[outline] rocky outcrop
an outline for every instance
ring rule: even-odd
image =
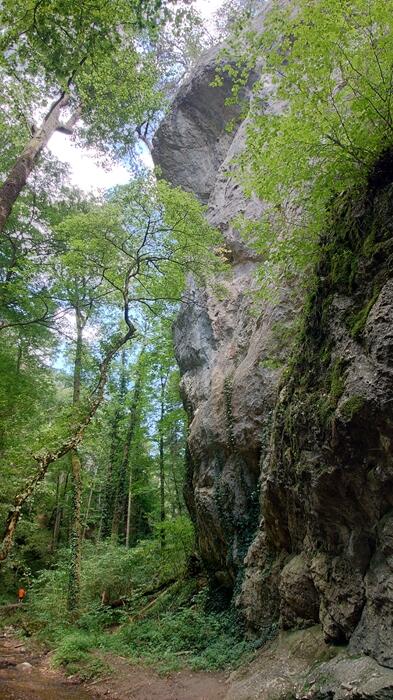
[[[255,274],[260,258],[243,242],[231,223],[238,214],[257,220],[265,208],[261,202],[245,198],[237,182],[229,176],[234,157],[243,149],[245,141],[245,123],[240,119],[253,77],[239,104],[225,104],[232,88],[228,77],[219,88],[211,86],[216,72],[219,52],[213,49],[205,55],[187,82],[180,88],[170,113],[159,128],[154,141],[154,158],[165,178],[192,191],[204,202],[208,203],[207,215],[210,223],[222,230],[232,270],[218,281],[222,292],[195,289],[191,281],[187,295],[188,303],[183,305],[174,329],[175,349],[182,375],[182,391],[189,418],[189,475],[186,492],[189,509],[196,521],[200,552],[211,577],[212,586],[226,596],[231,594],[259,519],[259,491],[260,459],[268,433],[280,374],[287,352],[280,335],[290,321],[293,311],[290,294],[284,289],[279,303],[262,304],[254,299],[252,292],[257,289]],[[226,129],[229,120],[238,124],[230,133]]]
[[[320,629],[315,626],[306,630],[288,633],[281,633],[275,640],[264,647],[249,665],[232,674],[230,685],[225,700],[390,700],[393,696],[393,671],[383,667],[367,656],[351,657],[345,649],[325,646]]]
[[[303,334],[291,365],[290,378],[282,387],[275,411],[269,453],[262,469],[263,555],[269,561],[251,560],[240,598],[245,607],[263,605],[268,589],[270,598],[277,598],[283,626],[303,626],[316,619],[316,608],[327,642],[350,643],[351,650],[367,652],[383,664],[393,667],[392,520],[393,492],[393,346],[392,342],[393,290],[391,259],[393,248],[393,185],[384,183],[380,188],[370,187],[362,197],[347,197],[336,211],[324,244],[326,250],[318,270],[318,284],[306,316]],[[281,565],[286,552],[287,560],[278,577],[274,567]]]
[[[194,301],[183,305],[174,329],[175,345],[182,376],[182,393],[190,420],[187,501],[196,525],[200,551],[214,588],[229,599],[233,594],[250,631],[265,641],[279,628],[300,629],[319,623],[327,643],[348,644],[350,652],[368,654],[381,664],[393,668],[393,314],[393,212],[392,157],[385,155],[363,194],[342,196],[333,208],[330,230],[326,231],[315,291],[305,308],[303,332],[292,355],[291,323],[298,312],[291,289],[279,289],[275,301],[256,301],[252,293],[257,287],[256,270],[262,261],[242,241],[232,222],[239,213],[256,220],[265,210],[262,202],[246,199],[231,172],[235,156],[245,145],[245,121],[230,134],[225,131],[225,121],[241,117],[238,108],[225,104],[229,83],[218,89],[210,86],[218,53],[210,52],[178,94],[172,111],[156,133],[155,157],[165,177],[195,192],[206,204],[209,221],[221,229],[230,253],[231,272],[218,280],[226,292],[218,296],[214,289],[196,289],[191,280],[187,297]],[[388,698],[382,683],[374,695],[366,689],[348,698]],[[338,691],[322,690],[303,697],[318,699],[347,697]],[[339,679],[342,666],[332,669]],[[270,99],[270,109],[281,108]]]

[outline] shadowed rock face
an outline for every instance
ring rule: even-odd
[[[224,129],[229,121],[238,117],[241,111],[241,104],[226,106],[225,101],[230,94],[231,86],[229,78],[225,78],[221,87],[214,87],[210,84],[215,80],[217,61],[217,50],[213,49],[205,54],[203,62],[197,65],[189,80],[180,87],[169,115],[162,123],[154,139],[154,159],[160,166],[165,177],[170,178],[172,183],[196,194],[203,203],[207,203],[219,168],[225,158],[233,136]]]
[[[319,281],[305,325],[303,337],[296,351],[290,378],[281,389],[272,426],[270,449],[262,468],[262,527],[247,556],[247,569],[239,601],[251,626],[256,630],[274,616],[287,628],[305,626],[319,619],[328,642],[349,643],[351,651],[368,653],[382,664],[393,668],[393,399],[393,285],[391,259],[393,248],[393,184],[385,184],[377,190],[371,188],[357,201],[349,198],[336,215],[325,241],[327,251],[319,265]]]
[[[203,59],[187,83],[180,89],[170,113],[156,135],[154,156],[166,178],[196,193],[208,206],[208,221],[220,228],[231,252],[231,275],[220,280],[228,292],[218,299],[212,289],[198,290],[190,280],[187,297],[194,301],[183,305],[174,329],[176,352],[182,375],[182,394],[190,420],[187,501],[197,527],[200,551],[214,586],[230,596],[236,584],[236,599],[250,629],[263,638],[279,625],[288,630],[321,623],[326,641],[348,643],[354,652],[365,652],[393,669],[393,281],[393,200],[391,158],[381,162],[363,198],[342,203],[326,235],[326,252],[318,270],[319,281],[291,367],[290,378],[282,385],[282,372],[291,352],[288,330],[296,313],[290,292],[282,288],[278,302],[252,302],[250,292],[258,286],[254,275],[260,260],[239,238],[231,222],[239,212],[256,219],[265,210],[262,202],[245,199],[236,180],[230,177],[234,156],[245,147],[245,122],[228,135],[224,123],[241,113],[224,102],[230,87],[229,83],[218,89],[210,87],[218,52],[212,51]]]

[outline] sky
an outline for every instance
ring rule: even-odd
[[[71,183],[77,187],[87,192],[95,192],[128,182],[130,178],[130,172],[119,163],[114,163],[104,169],[98,162],[98,158],[94,151],[77,147],[66,135],[56,132],[51,139],[49,147],[53,154],[61,161],[69,165]],[[224,0],[196,0],[195,5],[205,19],[209,22],[213,14],[222,4]],[[142,155],[143,159],[147,166],[151,165],[151,158],[146,149]]]

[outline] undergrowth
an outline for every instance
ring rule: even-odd
[[[66,609],[67,579],[67,556],[64,552],[54,569],[45,571],[35,580],[26,605],[26,616],[29,633],[53,651],[53,663],[84,679],[109,673],[111,655],[120,655],[135,663],[152,666],[162,673],[183,668],[195,670],[216,670],[237,667],[252,651],[251,644],[245,641],[233,610],[216,613],[207,610],[208,590],[204,579],[188,578],[187,573],[187,561],[193,545],[192,531],[181,522],[181,537],[173,524],[166,534],[166,547],[162,550],[158,540],[147,540],[130,549],[109,544],[92,546],[88,542],[85,548],[82,578],[82,605],[77,623],[71,622]],[[123,605],[114,609],[101,603],[101,596],[104,590],[108,593],[110,601],[122,599]]]

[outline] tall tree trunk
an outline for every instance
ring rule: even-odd
[[[180,495],[180,491],[175,472],[174,464],[172,462],[172,472],[176,502],[177,507],[178,511],[178,515],[182,515],[183,511],[183,505],[182,500]]]
[[[40,154],[49,141],[54,132],[61,127],[61,122],[60,118],[63,108],[66,107],[69,101],[69,95],[63,92],[59,98],[53,102],[41,125],[33,135],[14,164],[4,182],[0,188],[0,231],[1,233],[4,229],[13,207],[18,197],[25,186],[28,178],[30,174],[33,170]],[[79,116],[79,111],[70,119],[67,125],[70,130],[77,120]]]
[[[67,606],[68,610],[72,613],[74,618],[78,617],[80,602],[80,590],[82,543],[81,508],[82,487],[81,474],[81,463],[79,457],[78,452],[75,448],[71,453],[72,494],[72,521],[70,541],[71,556],[70,556]]]
[[[69,473],[61,471],[58,476],[57,502],[56,503],[56,513],[52,539],[51,548],[52,553],[56,551],[58,543],[59,537],[64,504],[68,482]],[[63,482],[64,484],[63,495],[61,495],[61,489]]]
[[[83,341],[83,332],[86,321],[82,316],[82,312],[79,304],[75,307],[76,325],[76,343],[73,378],[73,406],[77,406],[80,400],[82,363]]]
[[[112,524],[112,536],[113,540],[117,541],[121,521],[126,509],[127,489],[127,477],[130,451],[137,424],[138,413],[142,384],[142,372],[141,361],[145,350],[142,350],[139,358],[131,406],[129,416],[127,432],[123,448],[122,460],[119,466],[118,476],[116,488],[116,492],[114,512]]]
[[[77,616],[80,603],[81,552],[82,544],[81,505],[82,494],[81,467],[81,462],[76,447],[71,452],[72,497],[72,521],[70,542],[71,554],[70,561],[68,595],[67,604],[68,610]],[[86,317],[83,319],[80,306],[76,303],[75,309],[77,338],[76,343],[73,380],[73,407],[78,408],[80,400],[83,342],[83,332],[86,321]]]
[[[93,476],[93,479],[89,494],[84,521],[82,536],[82,542],[84,541],[86,534],[91,505],[94,491],[96,472],[95,472]]]
[[[165,481],[164,458],[164,439],[162,434],[159,440],[159,468],[160,490],[160,520],[161,528],[160,535],[161,547],[164,548],[165,546],[165,534],[163,525],[165,521],[166,517],[165,506]]]
[[[101,541],[102,537],[103,515],[102,500],[103,502],[102,495],[102,487],[99,488],[98,497],[98,509],[100,514],[99,525],[96,541]]]
[[[133,477],[133,468],[131,463],[129,471],[128,495],[127,512],[126,535],[126,548],[129,548],[130,542],[131,517],[132,509],[132,499]]]
[[[115,485],[119,456],[119,444],[120,440],[119,433],[119,428],[123,415],[127,384],[126,367],[126,356],[124,348],[121,355],[120,377],[119,390],[117,400],[117,404],[111,427],[111,442],[109,462],[104,489],[102,514],[101,519],[100,529],[102,537],[107,539],[111,534],[114,515],[116,492],[116,483]]]
[[[161,386],[160,403],[159,443],[159,469],[160,491],[160,526],[161,524],[160,537],[161,547],[165,548],[165,532],[163,526],[166,518],[165,505],[165,465],[164,442],[164,428],[163,424],[165,413],[165,390],[167,378],[161,374],[160,381]]]

